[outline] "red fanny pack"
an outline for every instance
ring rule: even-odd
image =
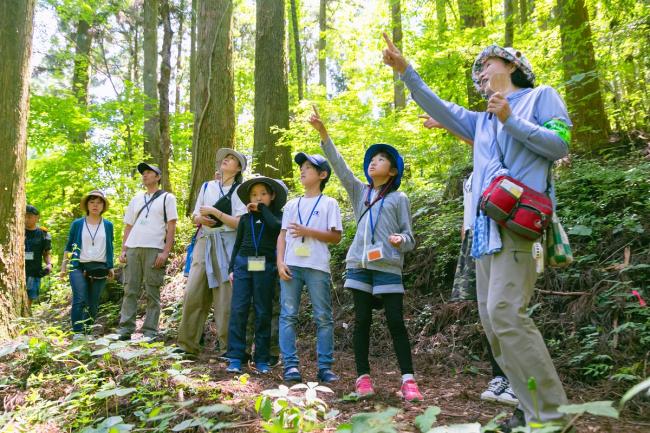
[[[552,163],[550,162],[547,178],[547,188],[546,193],[541,193],[531,188],[510,176],[500,175],[494,179],[482,194],[480,202],[480,208],[486,215],[494,220],[500,225],[516,234],[533,241],[538,239],[552,220],[553,204],[547,192],[551,189],[551,173]],[[496,147],[502,168],[507,169],[504,159],[505,159],[497,138],[497,120],[495,116],[493,126],[493,130]]]
[[[518,235],[530,240],[537,240],[542,234],[551,221],[553,210],[553,205],[549,196],[530,188],[521,182],[509,176],[499,176],[494,179],[483,193],[480,202],[480,207],[486,215],[494,220],[500,225]]]

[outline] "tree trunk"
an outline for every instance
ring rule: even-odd
[[[327,84],[326,49],[327,12],[327,0],[320,0],[319,19],[319,39],[318,43],[319,85],[320,85],[326,88]]]
[[[158,55],[157,44],[158,11],[159,7],[158,0],[144,0],[144,53],[143,82],[145,98],[144,109],[145,120],[144,123],[144,156],[147,161],[153,161],[158,165],[160,162],[160,130],[158,108],[157,81],[157,59]]]
[[[175,104],[174,106],[176,115],[180,113],[181,101],[181,88],[183,75],[182,66],[182,43],[184,38],[184,34],[185,0],[180,0],[178,8],[178,18],[179,26],[178,30],[177,53],[175,77]]]
[[[300,38],[299,26],[296,0],[290,0],[291,8],[291,15],[293,35],[294,45],[294,54],[298,92],[298,100],[300,101],[304,98],[303,87],[303,75],[302,60]]]
[[[190,39],[190,79],[189,92],[190,90],[189,110],[193,113],[197,112],[195,105],[196,103],[196,14],[197,9],[196,0],[192,0],[191,7]]]
[[[591,31],[587,12],[583,0],[558,0],[558,14],[560,21],[561,43],[563,58],[562,66],[566,85],[566,96],[568,108],[573,125],[572,135],[580,149],[589,153],[594,153],[606,144],[610,131],[610,126],[605,111],[592,41]]]
[[[401,51],[402,49],[402,40],[403,38],[401,16],[401,0],[391,0],[392,37],[392,39],[396,47]],[[406,104],[406,99],[404,89],[404,83],[400,80],[398,72],[393,71],[394,89],[394,106],[396,110],[404,108]]]
[[[504,42],[504,47],[512,47],[514,42],[514,24],[515,20],[514,13],[514,0],[504,0],[504,19],[505,23]]]
[[[163,43],[161,53],[161,57],[160,80],[158,84],[159,100],[160,134],[161,138],[160,143],[160,155],[159,166],[162,171],[162,187],[167,191],[171,191],[171,185],[169,175],[169,162],[171,147],[169,120],[169,92],[171,72],[171,51],[173,32],[171,26],[169,0],[162,0],[160,10],[163,27]]]
[[[93,38],[90,29],[90,24],[84,20],[80,20],[77,24],[77,32],[75,38],[76,47],[75,50],[72,89],[80,108],[85,111],[88,105],[88,91],[90,72],[90,54]],[[87,136],[87,131],[83,130],[70,137],[73,142],[77,143],[81,143],[85,141]]]
[[[285,60],[284,37],[285,33],[284,0],[258,0],[256,10],[256,33],[255,66],[254,76],[255,81],[254,122],[254,152],[253,159],[255,172],[266,176],[288,180],[291,176],[292,169],[290,151],[288,147],[277,143],[282,134],[274,128],[287,129],[289,125],[288,100],[288,92]]]
[[[18,330],[16,318],[29,313],[26,308],[27,299],[25,287],[24,254],[25,180],[26,160],[26,147],[30,68],[29,62],[31,53],[34,6],[34,0],[6,0],[0,3],[0,51],[2,58],[0,65],[0,152],[5,156],[0,159],[0,220],[4,223],[0,224],[0,341],[14,336]]]
[[[526,24],[528,20],[528,13],[529,13],[527,0],[519,0],[519,13],[520,23],[522,26]]]
[[[458,0],[458,7],[461,23],[461,28],[467,28],[484,27],[485,23],[482,4],[481,0]]]
[[[225,147],[234,148],[235,119],[234,80],[232,60],[232,49],[231,29],[233,5],[232,0],[197,0],[197,10],[196,59],[195,64],[196,70],[195,97],[196,108],[193,139],[192,174],[187,214],[192,213],[197,195],[203,182],[214,178],[217,149]]]
[[[438,36],[441,37],[447,29],[446,14],[446,0],[436,0],[436,8],[437,26]]]

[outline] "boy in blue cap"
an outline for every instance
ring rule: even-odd
[[[327,383],[336,381],[340,378],[332,371],[334,345],[333,330],[334,326],[331,299],[330,255],[328,244],[337,244],[341,238],[342,226],[340,210],[336,200],[322,193],[331,174],[331,167],[323,156],[298,153],[293,160],[300,166],[300,181],[304,188],[304,195],[288,202],[285,206],[282,223],[282,227],[277,244],[277,266],[280,278],[281,293],[280,300],[281,310],[279,324],[280,347],[283,359],[285,381],[302,382],[296,348],[296,339],[295,326],[297,322],[302,288],[306,285],[313,308],[312,314],[317,330],[318,380]]]
[[[352,289],[355,315],[355,325],[353,343],[358,377],[354,386],[358,397],[367,397],[375,394],[370,375],[368,356],[373,304],[380,302],[383,306],[387,322],[402,375],[401,393],[404,399],[411,402],[423,399],[414,378],[410,345],[403,317],[403,305],[404,287],[402,282],[403,254],[414,249],[415,243],[411,227],[410,203],[406,195],[398,190],[404,170],[403,159],[395,148],[386,144],[374,144],[367,149],[364,159],[364,171],[368,184],[356,178],[332,142],[315,108],[309,122],[320,134],[322,148],[350,198],[357,221],[357,229],[346,258],[347,275],[344,287]]]

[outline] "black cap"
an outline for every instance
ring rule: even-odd
[[[151,170],[158,174],[160,177],[162,173],[160,169],[156,166],[143,162],[142,162],[138,164],[137,168],[140,174],[141,174],[146,170]]]
[[[40,215],[40,213],[37,208],[32,205],[27,205],[26,208],[26,213],[36,215]]]
[[[313,165],[318,168],[327,172],[327,177],[324,179],[326,183],[331,175],[332,169],[326,158],[319,154],[309,155],[305,153],[301,152],[294,157],[294,161],[300,166],[307,160]]]

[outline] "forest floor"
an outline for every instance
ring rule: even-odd
[[[435,425],[447,425],[479,422],[482,426],[501,413],[512,414],[512,407],[481,400],[479,396],[485,390],[490,379],[488,362],[470,361],[463,371],[441,364],[436,357],[424,353],[414,354],[416,377],[425,401],[413,404],[403,401],[399,392],[401,379],[395,356],[390,350],[380,350],[380,356],[371,356],[370,361],[373,380],[377,394],[368,400],[350,401],[344,397],[354,391],[355,371],[354,355],[351,350],[337,350],[335,354],[335,371],[342,378],[339,382],[327,385],[334,393],[318,393],[329,406],[340,411],[339,415],[328,423],[322,431],[335,431],[337,425],[347,421],[356,413],[381,411],[391,406],[400,410],[396,417],[399,432],[418,432],[413,419],[430,406],[438,406],[442,410]],[[246,432],[264,432],[254,407],[256,398],[263,390],[276,388],[284,383],[282,377],[283,370],[281,365],[274,367],[270,375],[258,375],[250,364],[243,371],[251,376],[245,384],[233,379],[234,375],[225,371],[227,363],[219,359],[214,347],[213,323],[209,323],[205,349],[191,367],[198,374],[204,373],[209,375],[213,385],[221,388],[223,394],[230,395],[232,399],[229,403],[237,406],[239,415],[231,431]],[[650,421],[624,412],[619,420],[585,415],[576,422],[577,432],[628,433],[650,433]],[[565,387],[571,404],[610,399],[612,392],[605,382],[592,386],[574,380],[570,381],[564,378]],[[298,337],[298,352],[301,357],[301,371],[304,382],[317,381],[315,338],[312,332]],[[169,284],[162,296],[163,303],[169,304],[176,301],[182,294],[180,285]],[[386,341],[383,347],[389,347]],[[170,334],[175,335],[175,329]]]

